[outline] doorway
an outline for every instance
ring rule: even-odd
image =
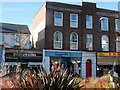
[[[92,76],[92,67],[91,60],[89,58],[86,62],[86,78],[87,78]]]

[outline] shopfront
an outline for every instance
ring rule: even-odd
[[[97,55],[97,70],[99,75],[102,75],[109,72],[111,70],[112,70],[114,63],[116,67],[116,72],[119,73],[120,73],[119,69],[120,71],[120,52],[98,52]]]
[[[7,73],[18,70],[23,70],[27,68],[29,68],[36,67],[36,66],[40,67],[42,63],[42,52],[38,50],[24,50],[22,49],[20,50],[7,48],[5,50],[4,59],[3,64],[4,62],[4,66],[3,70],[7,71],[5,72]]]
[[[43,50],[43,63],[48,74],[50,73],[50,72],[54,67],[54,66],[59,69],[59,68],[63,68],[64,66],[64,69],[67,69],[73,72],[74,73],[78,74],[79,76],[83,78],[90,77],[96,77],[96,55],[95,53],[87,52],[75,51],[71,51],[55,50]]]
[[[55,67],[59,69],[60,68],[62,68],[70,70],[72,69],[73,72],[78,74],[79,76],[80,74],[81,63],[80,65],[82,58],[82,53],[77,51],[69,51],[55,50],[43,50],[43,62],[46,70],[48,74],[49,74],[51,70]]]

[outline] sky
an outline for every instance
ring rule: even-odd
[[[32,34],[32,22],[33,18],[42,5],[45,1],[50,1],[57,2],[55,1],[59,2],[71,4],[80,5],[80,2],[81,0],[1,0],[0,5],[0,22],[7,23],[19,24],[23,24],[28,25],[29,28]],[[118,1],[120,1],[120,0],[82,0],[83,1],[92,2],[96,3],[98,9],[99,8],[100,8],[112,10],[117,10],[118,8]]]

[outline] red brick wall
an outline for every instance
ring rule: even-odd
[[[93,43],[94,51],[97,51],[101,49],[101,36],[104,34],[108,35],[109,39],[110,47],[110,51],[115,51],[116,49],[115,39],[116,35],[115,28],[115,23],[114,21],[115,17],[111,16],[105,16],[109,18],[109,31],[101,31],[100,21],[99,18],[104,15],[99,15],[95,13],[97,12],[114,13],[115,13],[115,11],[102,9],[98,9],[96,8],[96,4],[88,3],[84,3],[82,7],[80,6],[70,5],[55,3],[49,3],[47,4],[46,15],[46,21],[45,38],[45,48],[48,49],[53,49],[53,36],[55,31],[61,31],[63,35],[63,50],[70,50],[70,36],[71,32],[76,32],[78,34],[79,40],[78,47],[79,49],[77,50],[85,50],[86,48],[86,34],[93,34]],[[59,11],[63,12],[63,26],[61,27],[55,27],[54,24],[54,11]],[[78,29],[70,28],[70,13],[75,13],[79,15],[78,18],[79,18],[78,23]],[[91,30],[86,30],[86,15],[92,15],[93,17],[93,29]],[[50,8],[47,6],[56,6],[56,8]],[[77,11],[71,11],[67,9],[74,9]],[[82,10],[82,12],[78,11],[81,10]],[[61,9],[59,8],[63,8]],[[63,9],[64,8],[64,11]]]

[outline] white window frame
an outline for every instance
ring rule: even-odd
[[[70,35],[70,49],[73,50],[78,50],[78,34],[76,32],[72,32]],[[75,33],[76,37],[76,42],[72,40],[74,39],[72,38]]]
[[[93,16],[91,15],[86,15],[86,29],[92,29],[93,27]],[[89,18],[89,19],[88,20],[88,18]]]
[[[78,28],[78,14],[74,14],[72,12],[70,15],[70,27],[74,28]],[[72,16],[76,16],[76,20],[72,20]]]
[[[108,25],[109,27],[108,23],[109,25],[108,18],[106,17],[102,17],[100,18],[101,24],[101,30],[106,31],[108,31]],[[106,21],[105,22],[105,20],[106,20]],[[106,25],[105,26],[105,24],[106,24]]]
[[[117,33],[118,31],[118,19],[115,19],[115,27]]]
[[[86,48],[89,50],[93,50],[93,34],[86,34]],[[89,40],[90,40],[90,41],[89,42]]]
[[[64,13],[60,12],[55,11],[54,14],[54,26],[63,26],[63,14]],[[61,14],[61,18],[56,18],[56,14]]]
[[[120,36],[117,36],[116,39],[116,52],[120,52]]]
[[[102,51],[109,51],[109,37],[106,35],[102,35],[101,40]]]
[[[116,32],[120,32],[120,25],[119,27],[120,23],[120,19],[115,19],[115,26]]]
[[[58,31],[54,32],[54,33],[54,49],[62,49],[62,40],[63,36],[62,33],[63,32]],[[57,38],[61,39],[60,40],[56,40],[56,36],[55,34],[56,34],[59,33],[61,34],[60,37],[58,35]]]

